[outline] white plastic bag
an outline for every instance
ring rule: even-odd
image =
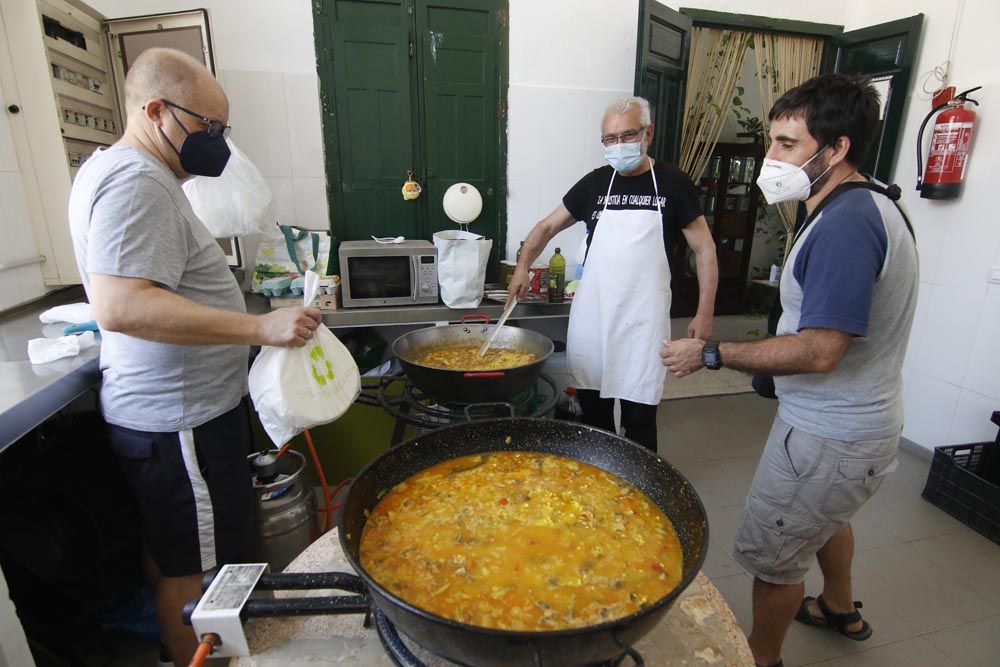
[[[247,157],[228,137],[227,140],[231,155],[222,174],[217,177],[196,176],[185,181],[182,187],[189,200],[196,215],[216,238],[223,238],[268,232],[273,222],[270,208],[272,193],[259,171]]]
[[[442,300],[449,308],[473,308],[478,306],[483,298],[486,269],[493,241],[469,232],[453,230],[434,232],[433,241],[438,251],[438,279]]]
[[[304,347],[294,348],[265,346],[255,360],[249,372],[249,387],[251,396],[264,428],[276,446],[281,446],[303,430],[337,420],[360,395],[361,384],[359,369],[349,351],[326,326],[321,324],[316,330],[314,336]],[[310,304],[317,294],[320,276],[309,270],[305,275],[304,304]]]

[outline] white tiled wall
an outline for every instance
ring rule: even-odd
[[[520,243],[536,223],[555,209],[569,188],[591,170],[605,164],[599,138],[602,115],[610,102],[632,93],[636,37],[637,0],[609,3],[596,1],[552,0],[548,2],[510,1],[510,70],[508,144],[508,228],[507,257],[513,260]],[[586,232],[580,223],[556,236],[538,260],[546,263],[556,247],[560,247],[570,266],[578,262],[577,251]]]
[[[0,264],[37,256],[38,252],[32,233],[25,192],[14,148],[8,114],[3,112],[0,116],[0,240]],[[0,311],[45,294],[45,290],[41,268],[38,264],[0,271]],[[0,90],[0,109],[8,106]]]
[[[229,96],[233,140],[251,159],[268,182],[274,195],[274,215],[278,222],[318,229],[329,229],[325,181],[325,175],[311,3],[307,0],[290,0],[278,3],[262,1],[202,0],[197,6],[208,8],[218,78]],[[89,4],[106,16],[117,17],[191,9],[189,0],[88,0]]]
[[[963,194],[957,200],[937,202],[921,199],[914,190],[916,168],[913,153],[919,123],[930,109],[929,99],[920,90],[917,76],[906,114],[893,180],[903,188],[903,204],[916,230],[920,260],[920,295],[904,373],[905,417],[904,436],[924,447],[992,440],[998,429],[988,420],[992,411],[1000,408],[1000,285],[987,284],[990,266],[1000,262],[1000,216],[996,213],[1000,192],[995,179],[1000,167],[1000,126],[990,121],[990,107],[1000,104],[1000,74],[990,60],[981,56],[995,38],[993,31],[1000,22],[1000,7],[989,0],[966,0],[960,19],[953,58],[952,82],[962,90],[979,84],[985,87],[976,97],[982,104]],[[844,27],[849,30],[923,12],[924,22],[915,74],[921,75],[948,58],[948,45],[960,3],[906,2],[899,0],[877,3],[854,0],[849,4]]]
[[[220,77],[230,102],[230,121],[233,141],[244,151],[268,182],[274,196],[274,213],[277,222],[316,229],[329,229],[323,146],[319,112],[318,76],[314,73],[220,70]]]

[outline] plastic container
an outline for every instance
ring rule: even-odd
[[[564,395],[558,403],[555,409],[555,418],[568,421],[580,421],[582,416],[582,408],[576,395],[576,389],[570,385],[564,390]]]
[[[936,447],[922,497],[996,543],[1000,544],[1000,431],[994,442],[986,442]],[[992,421],[1000,426],[1000,410],[992,413]]]

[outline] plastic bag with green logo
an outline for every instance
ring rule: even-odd
[[[344,414],[360,393],[361,385],[359,369],[349,351],[325,325],[319,325],[313,338],[304,347],[296,348],[264,346],[255,360],[249,372],[249,385],[251,396],[263,426],[275,445],[280,446],[305,429],[334,421]],[[304,302],[307,306],[315,297],[320,277],[310,270],[305,273]]]

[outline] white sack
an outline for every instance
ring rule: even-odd
[[[361,385],[359,369],[349,351],[326,326],[321,324],[307,344],[297,348],[264,346],[249,371],[249,387],[251,396],[264,428],[276,446],[280,447],[303,430],[334,421],[343,415],[360,394]],[[309,305],[316,296],[320,277],[310,270],[305,273],[304,304]]]
[[[493,241],[469,232],[454,230],[447,230],[434,233],[433,241],[438,251],[438,279],[442,301],[450,308],[476,308],[483,298],[486,269]]]

